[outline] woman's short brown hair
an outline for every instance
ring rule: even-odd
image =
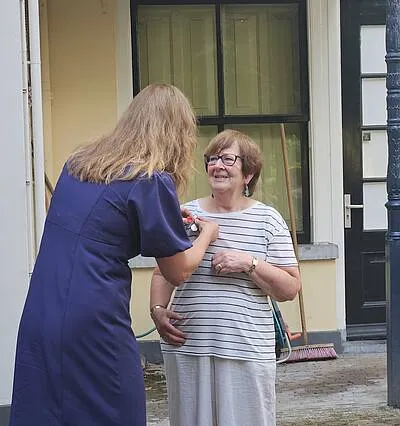
[[[209,143],[205,150],[204,155],[207,156],[217,154],[230,147],[236,142],[238,145],[241,157],[243,157],[242,164],[242,172],[245,177],[253,173],[253,176],[248,184],[249,194],[250,195],[254,194],[255,187],[261,172],[262,166],[262,154],[258,145],[247,135],[237,130],[227,129],[217,134]]]

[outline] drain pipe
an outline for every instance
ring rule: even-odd
[[[25,148],[25,164],[26,169],[25,174],[27,209],[28,237],[28,247],[29,273],[31,274],[35,260],[36,247],[35,234],[35,224],[33,180],[32,150],[31,123],[31,109],[30,107],[31,101],[29,81],[29,68],[28,59],[27,36],[26,7],[26,0],[21,0],[20,7],[21,29],[22,61],[23,95],[24,132]]]
[[[39,0],[26,0],[28,9],[29,47],[30,70],[32,98],[31,112],[32,132],[33,165],[34,183],[34,190],[35,198],[34,202],[35,212],[35,227],[36,253],[39,249],[40,243],[43,231],[46,213],[45,202],[45,177],[44,154],[43,120],[42,103],[41,67],[40,46],[39,6]]]

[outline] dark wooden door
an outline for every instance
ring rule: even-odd
[[[386,201],[386,167],[387,161],[385,65],[385,0],[341,0],[342,60],[342,93],[345,216],[346,321],[348,339],[385,337],[386,304],[385,285],[385,235],[387,227],[386,209],[384,205]]]

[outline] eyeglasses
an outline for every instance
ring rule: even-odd
[[[238,158],[243,159],[241,156],[232,154],[223,154],[221,155],[209,155],[211,156],[204,155],[204,160],[207,165],[214,165],[218,162],[219,158],[225,166],[233,166]]]

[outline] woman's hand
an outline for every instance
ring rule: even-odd
[[[210,239],[210,243],[214,242],[218,238],[219,230],[219,225],[214,222],[207,219],[196,216],[191,213],[187,208],[181,207],[181,212],[183,223],[188,224],[194,224],[194,231],[204,232],[209,234]]]
[[[181,320],[185,317],[169,309],[160,307],[160,308],[154,310],[151,316],[156,327],[160,335],[165,342],[175,346],[180,346],[184,344],[186,340],[186,335],[176,327],[172,323],[171,321],[176,320]]]
[[[217,252],[213,255],[212,262],[212,266],[218,274],[222,274],[244,272],[248,271],[251,266],[252,262],[252,256],[246,252],[232,249],[225,249]]]
[[[195,222],[196,216],[193,215],[187,208],[181,207],[181,212],[182,220],[184,224],[194,224]],[[194,230],[197,230],[197,226],[196,229]]]
[[[195,220],[195,224],[198,226],[200,233],[206,232],[205,233],[209,234],[210,242],[211,243],[215,241],[218,237],[219,233],[219,226],[218,224],[214,222],[200,217],[196,217]]]

